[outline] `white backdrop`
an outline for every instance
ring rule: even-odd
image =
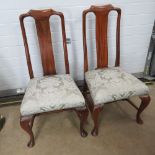
[[[71,70],[71,73],[75,79],[83,79],[83,57],[82,34],[82,11],[88,7],[93,4],[105,4],[110,3],[116,5],[122,9],[121,27],[121,66],[127,71],[133,73],[138,72],[142,72],[143,70],[147,53],[151,34],[155,16],[155,0],[94,0],[77,0],[29,0],[6,0],[1,2],[0,9],[0,90],[19,88],[26,87],[29,80],[23,44],[19,22],[19,15],[26,12],[30,9],[48,8],[52,8],[56,10],[64,13],[65,19],[67,38],[71,38],[71,44],[68,45],[69,58]],[[37,38],[36,40],[35,28],[34,23],[32,19],[27,19],[25,22],[28,35],[28,39],[30,44],[30,49],[34,71],[37,77],[38,76],[42,75],[42,69],[40,63],[40,59]],[[62,54],[62,43],[61,34],[59,31],[60,27],[58,26],[60,21],[57,17],[52,17],[51,22],[52,20],[53,26],[50,27],[53,32],[52,38],[54,43],[54,49],[56,61],[56,66],[59,72],[59,73],[63,73],[64,68],[64,64]],[[94,16],[90,13],[87,26],[88,24],[88,48],[90,56],[89,59],[91,63],[91,67],[95,65],[95,45]],[[109,28],[109,62],[112,66],[115,56],[115,14],[111,12],[110,17]]]

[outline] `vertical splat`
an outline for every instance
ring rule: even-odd
[[[102,13],[99,12],[95,13],[96,17],[96,43],[97,59],[97,68],[100,68],[107,67],[108,63],[108,48],[107,35],[107,31],[108,17],[108,13]]]
[[[52,44],[51,34],[50,30],[49,19],[48,17],[44,19],[35,20],[37,32],[40,49],[42,62],[42,63],[44,74],[45,75],[55,74],[56,72],[54,58]]]

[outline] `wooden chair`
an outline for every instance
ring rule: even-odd
[[[94,127],[92,131],[92,135],[94,136],[98,135],[98,119],[99,115],[103,108],[104,103],[106,103],[121,100],[126,100],[138,110],[136,120],[137,118],[137,123],[142,124],[143,122],[140,117],[140,115],[150,102],[149,90],[147,86],[139,80],[130,74],[125,72],[120,67],[120,27],[121,9],[113,6],[109,4],[110,5],[98,6],[92,6],[88,9],[83,11],[83,36],[84,58],[84,67],[86,87],[89,89],[91,97],[92,102],[93,103],[89,102],[89,106],[94,123]],[[86,36],[86,15],[90,12],[94,13],[96,18],[96,37],[97,69],[88,71],[88,62]],[[118,16],[117,17],[116,41],[116,56],[115,67],[108,67],[108,47],[107,36],[108,16],[110,11],[116,11]],[[139,108],[131,102],[128,98],[135,95],[139,96],[141,100],[141,104]]]
[[[81,93],[73,80],[69,74],[69,68],[68,55],[66,41],[65,26],[64,17],[61,12],[57,12],[51,9],[45,10],[31,10],[27,13],[20,16],[20,22],[24,43],[27,62],[30,79],[24,98],[21,105],[20,112],[21,113],[20,122],[21,127],[28,133],[30,137],[30,141],[28,143],[28,147],[32,147],[34,144],[34,136],[32,130],[32,128],[35,116],[53,111],[56,112],[60,112],[66,110],[74,110],[77,114],[80,120],[80,132],[82,137],[86,137],[87,133],[83,127],[88,115],[88,110],[86,106],[85,101]],[[40,49],[42,63],[44,76],[39,78],[34,77],[29,50],[26,33],[24,25],[24,19],[29,16],[34,18],[36,26],[37,33]],[[61,22],[63,42],[64,54],[66,74],[60,75],[56,74],[55,62],[53,52],[51,36],[49,19],[52,15],[56,15],[61,18]]]

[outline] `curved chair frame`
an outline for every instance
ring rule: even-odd
[[[87,51],[86,34],[86,15],[91,12],[95,14],[96,20],[96,42],[97,62],[97,68],[95,69],[101,68],[108,67],[108,47],[107,34],[108,20],[108,16],[110,11],[116,11],[118,15],[117,18],[116,38],[116,56],[115,67],[120,66],[120,25],[121,13],[121,9],[113,6],[110,4],[106,5],[100,6],[92,6],[88,9],[83,11],[83,39],[84,59],[84,72],[87,72],[88,70],[88,55]],[[94,122],[94,127],[92,131],[92,135],[94,136],[98,135],[98,119],[99,115],[103,108],[103,105],[95,105],[92,100],[92,97],[91,100],[91,104],[89,101],[89,108],[91,112],[92,118]],[[128,98],[127,101],[138,110],[136,118],[138,124],[142,124],[143,122],[141,118],[140,119],[140,115],[145,108],[147,107],[150,102],[150,97],[149,95],[147,96],[142,96],[140,97],[141,101],[141,103],[140,107],[135,106]],[[88,89],[86,82],[85,83],[85,90]]]
[[[68,54],[66,40],[65,26],[64,15],[60,12],[55,11],[51,9],[46,9],[48,10],[30,10],[28,13],[20,15],[20,22],[22,33],[25,49],[26,57],[28,68],[30,79],[34,78],[34,76],[31,61],[29,50],[26,33],[24,23],[24,19],[27,17],[33,17],[35,21],[38,39],[40,48],[43,71],[44,75],[47,75],[56,74],[56,71],[53,52],[52,43],[52,42],[49,19],[52,15],[58,15],[61,19],[62,34],[63,40],[64,56],[65,62],[65,66],[66,74],[69,74],[69,69]],[[32,130],[33,124],[35,117],[45,113],[38,113],[40,114],[36,114],[27,116],[21,116],[20,119],[20,124],[23,129],[29,134],[30,138],[30,139],[28,143],[28,147],[30,147],[34,146],[35,142],[34,137]],[[83,128],[88,116],[88,109],[85,105],[85,107],[77,108],[73,108],[61,110],[53,111],[51,112],[59,112],[69,110],[74,110],[77,114],[80,120],[80,133],[82,137],[86,137],[87,136],[87,132]],[[48,113],[50,112],[45,112]]]

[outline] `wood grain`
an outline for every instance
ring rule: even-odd
[[[86,15],[91,12],[95,14],[96,20],[96,40],[97,64],[97,68],[109,67],[108,66],[108,46],[107,35],[108,17],[110,11],[115,11],[118,13],[117,20],[116,39],[116,57],[115,66],[119,66],[120,64],[120,25],[121,9],[113,6],[110,4],[102,6],[92,6],[88,9],[83,11],[83,39],[84,57],[84,70],[85,72],[88,71],[88,54],[87,50],[86,33]]]
[[[25,28],[24,23],[24,18],[28,17],[32,17],[34,18],[36,27],[39,44],[41,56],[42,63],[44,76],[45,75],[57,74],[56,73],[56,72],[54,56],[52,44],[52,34],[51,34],[49,18],[53,15],[56,15],[60,17],[61,21],[62,32],[63,42],[64,52],[65,66],[66,72],[68,75],[69,71],[68,52],[67,50],[66,39],[65,26],[64,15],[60,12],[55,11],[51,9],[46,9],[48,10],[31,10],[27,13],[20,16],[20,22],[23,38],[25,49],[26,56],[28,67],[30,78],[33,78],[34,76],[31,61],[28,44]]]

